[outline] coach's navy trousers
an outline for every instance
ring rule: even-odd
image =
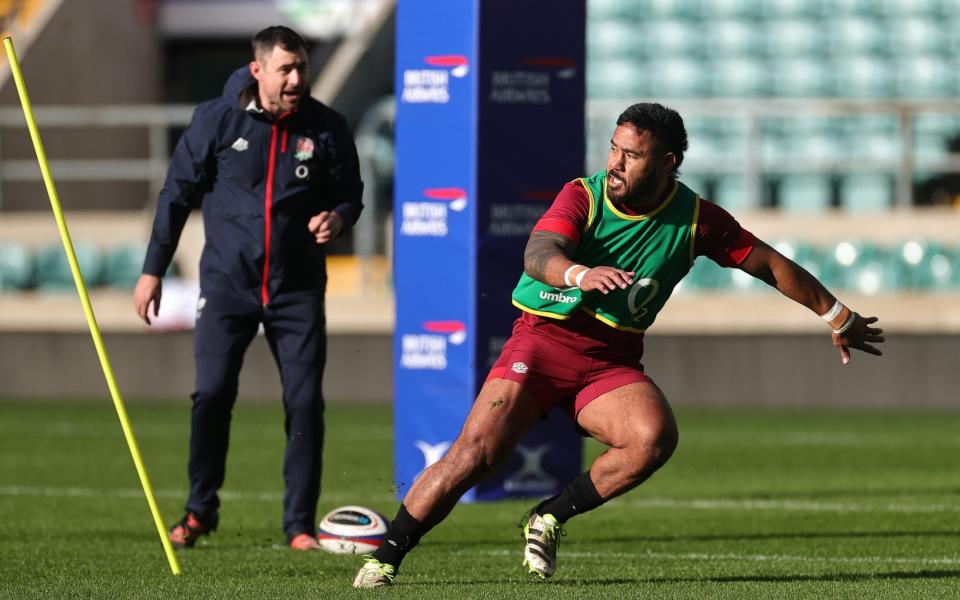
[[[196,390],[193,395],[189,464],[190,493],[186,509],[202,515],[216,514],[219,506],[218,491],[224,481],[232,409],[237,395],[239,375],[245,353],[262,322],[267,341],[278,366],[282,385],[285,414],[286,448],[283,469],[285,485],[283,527],[289,537],[303,532],[314,533],[320,488],[324,431],[322,382],[326,355],[324,297],[322,293],[300,295],[277,300],[266,306],[241,302],[233,298],[203,293],[198,308],[195,335]]]

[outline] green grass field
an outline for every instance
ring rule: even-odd
[[[185,574],[171,577],[112,406],[106,401],[93,404],[0,402],[0,598],[350,598],[364,596],[422,598],[960,598],[960,413],[678,410],[682,441],[673,459],[644,486],[570,523],[562,544],[558,574],[546,583],[528,579],[521,569],[521,546],[516,521],[531,501],[459,506],[407,559],[393,589],[358,592],[350,588],[358,557],[288,551],[280,529],[282,413],[278,406],[237,406],[219,530],[195,549],[178,553]],[[341,504],[360,503],[393,516],[391,417],[388,407],[330,408],[322,513]],[[189,410],[185,401],[159,405],[133,405],[129,411],[165,520],[179,519],[186,489],[185,467]],[[588,460],[601,449],[592,442],[585,447]]]

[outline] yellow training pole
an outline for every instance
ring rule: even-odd
[[[11,38],[5,37],[3,43],[21,102],[28,127],[58,228],[87,321],[108,386],[153,517],[173,575],[181,575],[180,567],[168,537],[156,503],[153,491],[143,464],[133,432],[105,349],[100,331],[92,308],[67,227],[36,124],[27,92]]]

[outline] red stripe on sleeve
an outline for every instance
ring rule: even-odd
[[[736,239],[731,243],[727,251],[728,257],[732,260],[735,265],[740,265],[750,254],[757,242],[757,238],[752,233],[745,229],[741,229],[740,233]]]
[[[586,228],[590,207],[589,196],[578,180],[565,185],[549,208],[536,224],[533,231],[542,231],[560,234],[579,242],[582,231]]]
[[[581,232],[579,228],[568,220],[563,218],[552,218],[544,216],[538,222],[532,231],[542,231],[560,234],[570,238],[579,242]]]

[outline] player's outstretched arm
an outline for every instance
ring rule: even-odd
[[[804,269],[758,239],[756,244],[746,259],[739,265],[740,269],[774,287],[784,295],[820,315],[832,328],[833,345],[839,348],[842,362],[846,364],[850,362],[849,347],[878,356],[883,353],[874,345],[884,342],[883,330],[872,325],[878,321],[878,317],[863,317],[842,304],[814,277]]]

